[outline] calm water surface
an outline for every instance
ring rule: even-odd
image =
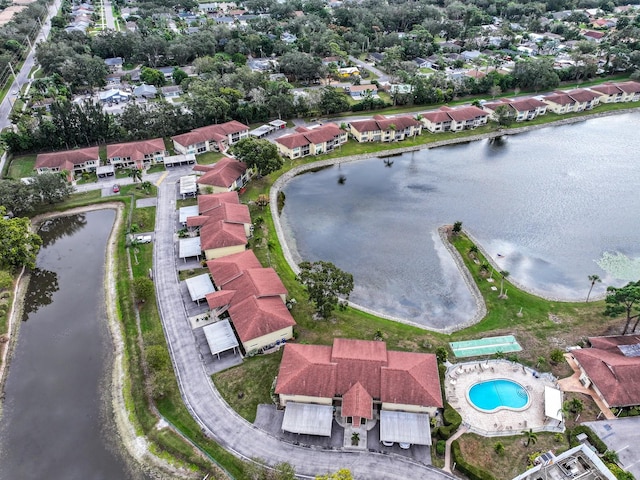
[[[637,213],[640,207],[639,185],[640,115],[636,113],[591,120],[568,126],[553,127],[514,136],[410,153],[393,158],[393,165],[387,168],[382,159],[372,159],[338,166],[294,178],[285,188],[286,202],[282,217],[285,234],[298,259],[331,261],[355,276],[354,302],[386,315],[407,319],[436,329],[468,321],[476,310],[473,299],[437,234],[437,227],[460,220],[512,278],[535,292],[556,298],[584,300],[589,286],[588,275],[597,274],[604,280],[594,290],[594,294],[603,293],[607,284],[619,285],[640,278],[640,231]],[[340,176],[347,178],[343,185],[337,181]]]
[[[26,293],[24,316],[5,388],[4,410],[0,427],[0,480],[30,479],[142,479],[146,477],[128,467],[118,452],[116,432],[111,422],[110,402],[107,382],[113,347],[107,327],[104,305],[103,280],[106,242],[115,219],[115,211],[104,210],[60,218],[45,222],[40,231],[44,245],[37,258],[37,266]]]

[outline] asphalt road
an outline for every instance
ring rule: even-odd
[[[259,458],[272,465],[282,462],[288,462],[294,466],[299,475],[311,477],[344,468],[350,469],[355,478],[401,480],[412,478],[449,480],[455,478],[436,468],[416,463],[403,457],[364,452],[356,453],[306,448],[283,442],[249,423],[232,410],[221,397],[204,369],[182,300],[177,276],[175,243],[176,187],[180,172],[174,171],[169,174],[158,190],[154,253],[154,276],[159,307],[165,333],[184,402],[191,413],[206,434],[237,456],[244,459]]]
[[[633,474],[636,478],[640,478],[640,454],[638,448],[640,444],[640,417],[628,417],[607,421],[585,422],[584,424],[592,429],[605,443],[609,449],[614,451],[618,454],[619,462],[623,469]]]

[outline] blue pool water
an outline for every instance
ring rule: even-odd
[[[509,380],[491,380],[476,384],[469,389],[468,397],[472,404],[478,409],[486,411],[493,411],[502,408],[507,408],[516,410],[524,407],[528,404],[529,396],[525,389],[517,383]]]

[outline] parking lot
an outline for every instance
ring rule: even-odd
[[[605,443],[610,450],[615,451],[618,455],[620,465],[627,471],[633,474],[636,478],[640,478],[640,448],[637,447],[640,445],[640,417],[629,417],[608,421],[586,422],[585,425],[591,428]]]

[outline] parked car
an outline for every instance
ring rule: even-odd
[[[151,235],[138,235],[140,236],[136,236],[135,239],[136,243],[144,244],[149,243],[152,241]]]
[[[119,193],[120,189],[120,188],[118,184],[114,184],[112,189],[113,193]]]
[[[410,449],[411,445],[410,443],[399,443],[399,447],[402,449],[406,450]]]
[[[387,447],[392,447],[394,444],[394,442],[384,441],[382,441],[382,444]]]

